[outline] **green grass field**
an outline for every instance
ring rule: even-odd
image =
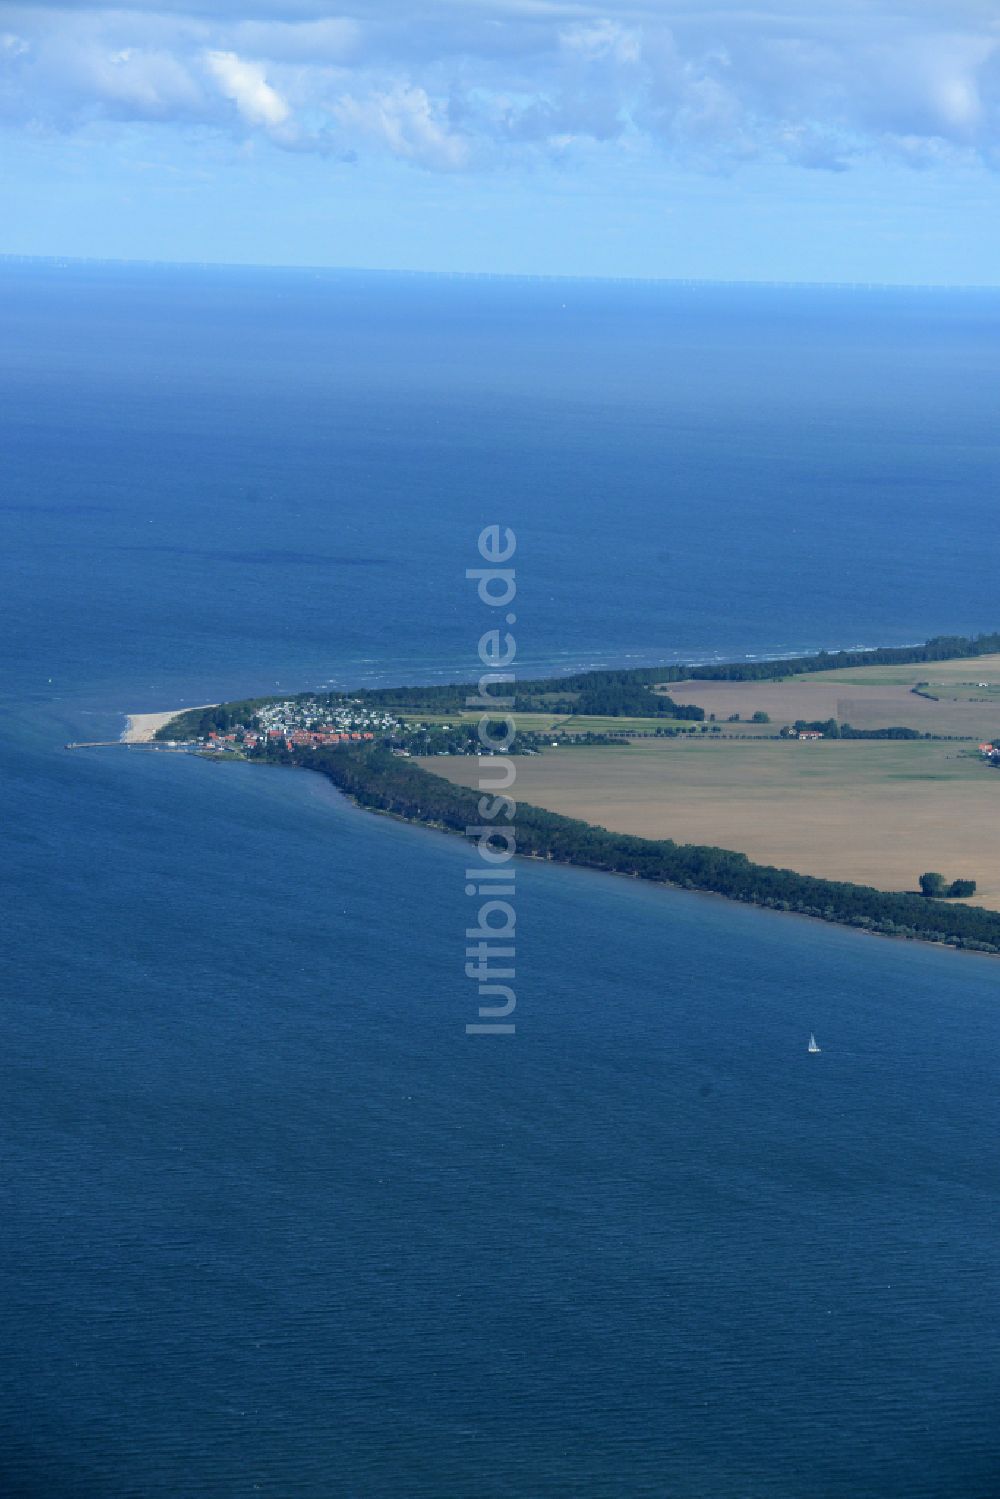
[[[691,721],[662,718],[649,718],[594,716],[569,716],[527,711],[521,711],[514,715],[519,732],[548,733],[558,730],[571,733],[648,732],[658,727],[691,728]],[[424,712],[401,709],[400,713],[409,723],[418,722],[437,725],[448,724],[454,726],[461,723],[476,725],[482,715],[479,710],[471,712],[431,714]],[[735,725],[724,725],[723,728],[735,728]]]
[[[823,680],[838,683],[875,686],[896,685],[910,686],[921,681],[944,686],[967,682],[991,681],[1000,686],[1000,654],[975,658],[963,658],[938,662],[891,666],[859,667],[819,674]],[[785,681],[804,681],[810,678],[786,678]]]

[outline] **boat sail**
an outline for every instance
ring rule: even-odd
[[[807,1049],[809,1053],[819,1053],[821,1049],[817,1042],[814,1034],[810,1034],[809,1042]]]

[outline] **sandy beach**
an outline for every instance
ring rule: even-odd
[[[180,713],[191,710],[188,708],[179,708],[160,712],[131,714],[127,716],[126,728],[121,737],[124,743],[148,743],[153,741],[157,731]],[[212,704],[190,706],[200,708],[216,706]]]

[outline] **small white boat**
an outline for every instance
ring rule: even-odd
[[[807,1050],[810,1053],[818,1053],[822,1050],[816,1041],[814,1034],[811,1034],[809,1040]]]

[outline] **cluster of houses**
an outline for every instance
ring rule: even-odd
[[[276,747],[282,746],[288,749],[374,740],[374,732],[368,731],[335,732],[330,726],[323,725],[314,730],[299,729],[288,731],[274,728],[262,733],[249,729],[239,729],[231,733],[221,734],[211,731],[205,742],[211,748],[239,747],[247,749],[254,749],[266,744]]]
[[[981,743],[978,748],[982,757],[989,760],[1000,763],[1000,745],[995,745],[991,743]]]
[[[371,741],[376,737],[398,731],[400,721],[396,716],[383,710],[366,708],[357,700],[320,700],[311,697],[270,702],[258,709],[250,723],[236,726],[229,732],[210,732],[205,741],[208,747],[221,751],[254,750],[266,746],[289,749]]]
[[[815,741],[823,739],[825,735],[823,731],[812,728],[798,728],[797,726],[785,725],[780,729],[778,738],[802,741]]]

